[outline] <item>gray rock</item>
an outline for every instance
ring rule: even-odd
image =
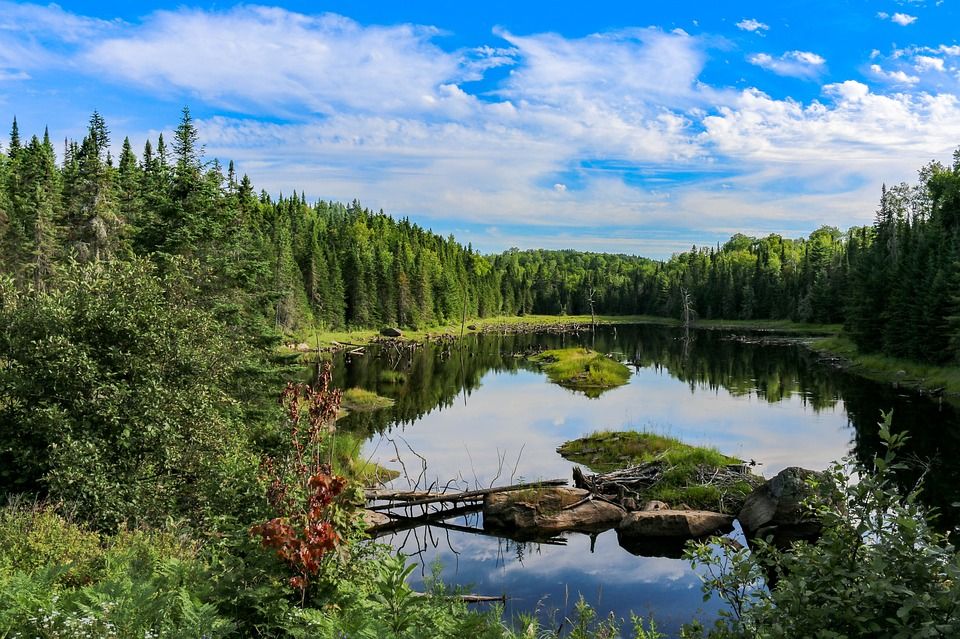
[[[599,532],[616,527],[627,513],[620,506],[592,498],[587,490],[563,487],[542,488],[489,494],[485,497],[483,511],[485,529],[510,532],[520,537],[534,538],[552,536],[565,531]]]
[[[381,329],[380,334],[387,337],[402,337],[402,332],[400,329],[393,327],[385,327]]]
[[[827,500],[827,496],[823,494],[818,495],[807,483],[807,479],[814,478],[822,474],[797,467],[788,467],[753,491],[746,499],[737,517],[748,540],[771,537],[777,547],[786,548],[795,540],[815,541],[819,536],[823,525],[810,510],[802,505],[804,501],[811,498]]]
[[[367,509],[362,510],[362,518],[366,529],[369,530],[389,523],[393,520],[388,516],[380,512]]]

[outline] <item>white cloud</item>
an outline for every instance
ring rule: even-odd
[[[161,11],[148,16],[141,25],[95,44],[83,55],[83,62],[120,81],[159,91],[186,90],[204,101],[234,109],[252,110],[284,108],[290,114],[308,112],[326,115],[344,109],[368,112],[430,111],[459,98],[443,91],[441,87],[465,74],[474,77],[484,66],[506,63],[501,51],[472,50],[465,70],[459,56],[445,52],[431,42],[437,31],[429,27],[409,25],[365,27],[347,18],[332,14],[310,16],[278,8],[241,6],[221,13],[196,10]]]
[[[818,54],[805,51],[789,51],[776,58],[766,53],[751,54],[747,59],[750,63],[780,75],[808,79],[815,79],[821,73],[826,60]]]
[[[874,76],[882,80],[893,84],[908,85],[916,84],[920,81],[919,77],[908,74],[901,70],[897,70],[889,71],[885,70],[878,64],[870,65],[870,70]]]
[[[748,19],[743,19],[735,25],[740,29],[750,32],[761,33],[769,29],[768,25],[755,19],[752,18]]]
[[[890,20],[893,22],[902,26],[906,26],[915,22],[918,18],[915,16],[903,13],[896,13],[891,16]]]
[[[914,58],[915,67],[918,72],[935,71],[943,72],[945,70],[944,65],[944,59],[930,56],[919,55]]]
[[[427,222],[506,228],[501,238],[468,238],[493,250],[497,241],[522,243],[530,234],[509,235],[517,225],[536,225],[553,235],[536,239],[539,244],[669,254],[690,242],[645,233],[656,226],[690,229],[690,235],[726,233],[734,223],[764,233],[829,224],[843,226],[870,221],[878,183],[909,179],[929,157],[946,157],[960,134],[960,105],[947,86],[934,96],[916,87],[960,53],[958,45],[895,50],[887,59],[878,54],[867,75],[892,86],[890,96],[852,80],[826,85],[819,100],[774,99],[757,88],[736,91],[707,85],[703,74],[714,40],[654,28],[621,30],[568,39],[558,34],[495,32],[488,43],[467,50],[445,51],[437,28],[417,25],[367,26],[341,16],[300,14],[282,9],[242,5],[226,11],[177,10],[151,14],[136,24],[103,23],[67,14],[69,47],[50,45],[43,21],[63,10],[49,6],[22,13],[34,30],[21,37],[0,16],[0,79],[26,79],[37,68],[65,69],[216,112],[228,107],[234,115],[209,117],[198,123],[209,156],[236,160],[238,168],[272,193],[305,190],[310,197],[351,200]],[[826,74],[827,61],[816,52],[797,50],[778,55],[755,53],[749,62],[782,75],[814,80]],[[485,78],[492,67],[510,70],[480,93],[470,81]],[[8,63],[25,53],[36,53],[30,68]]]
[[[916,16],[898,12],[891,15],[883,11],[876,13],[876,17],[882,20],[888,20],[901,26],[906,26],[911,24],[918,19]]]
[[[81,16],[66,11],[56,4],[51,4],[44,6],[33,4],[23,4],[5,1],[0,1],[0,33],[6,33],[7,37],[13,38],[27,34],[32,38],[38,38],[45,41],[57,40],[69,43],[78,43],[101,35],[105,32],[122,24],[118,21],[108,21]]]

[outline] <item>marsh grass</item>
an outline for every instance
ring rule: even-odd
[[[569,348],[545,351],[531,358],[542,366],[551,381],[567,388],[583,391],[590,396],[596,397],[604,390],[626,384],[631,373],[625,365],[598,352],[583,348]]]
[[[402,371],[390,370],[382,370],[379,375],[380,381],[386,384],[400,385],[406,383],[408,380],[408,375]]]
[[[343,392],[342,404],[344,408],[352,412],[369,412],[379,410],[393,406],[395,402],[392,399],[380,396],[374,392],[359,388],[352,388]]]

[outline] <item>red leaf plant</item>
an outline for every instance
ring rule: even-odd
[[[289,580],[290,585],[299,590],[304,600],[312,579],[319,573],[325,555],[342,541],[333,522],[338,498],[344,491],[347,480],[332,473],[330,465],[321,460],[323,442],[334,429],[334,422],[341,403],[342,391],[330,388],[331,366],[326,362],[315,385],[288,383],[278,400],[285,409],[290,433],[290,454],[283,460],[265,458],[260,469],[268,482],[267,499],[277,516],[251,528],[251,534],[260,537],[264,546],[275,550],[278,557],[285,562],[294,574]],[[306,424],[304,425],[304,409],[306,407]]]

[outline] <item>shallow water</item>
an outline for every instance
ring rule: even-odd
[[[912,454],[932,462],[928,499],[943,508],[946,525],[956,521],[957,476],[940,453],[959,449],[956,409],[859,379],[821,364],[814,354],[794,344],[746,344],[721,331],[699,331],[686,341],[679,330],[650,326],[600,328],[595,335],[468,335],[463,352],[451,345],[428,345],[411,353],[370,351],[362,357],[340,356],[336,361],[336,382],[344,387],[361,386],[398,400],[393,409],[345,418],[340,425],[370,434],[362,454],[389,468],[405,470],[411,482],[472,488],[515,481],[571,477],[572,465],[554,451],[558,445],[596,430],[648,430],[758,462],[757,471],[768,477],[790,465],[819,469],[850,453],[868,460],[877,444],[874,432],[881,410],[895,409],[894,425],[912,431]],[[633,556],[618,546],[613,530],[597,536],[592,553],[589,536],[569,534],[565,545],[521,544],[492,537],[431,527],[382,538],[420,562],[418,582],[439,562],[442,580],[480,594],[507,594],[506,615],[534,611],[559,623],[581,595],[599,611],[628,619],[630,612],[655,616],[659,626],[670,632],[696,615],[708,623],[716,616],[718,601],[702,602],[699,578],[684,560]],[[593,399],[555,385],[517,354],[537,349],[581,344],[621,357],[633,370],[629,383]],[[477,514],[450,523],[482,527]],[[392,383],[383,370],[403,372],[404,383]],[[400,478],[392,486],[403,489],[410,482]]]

